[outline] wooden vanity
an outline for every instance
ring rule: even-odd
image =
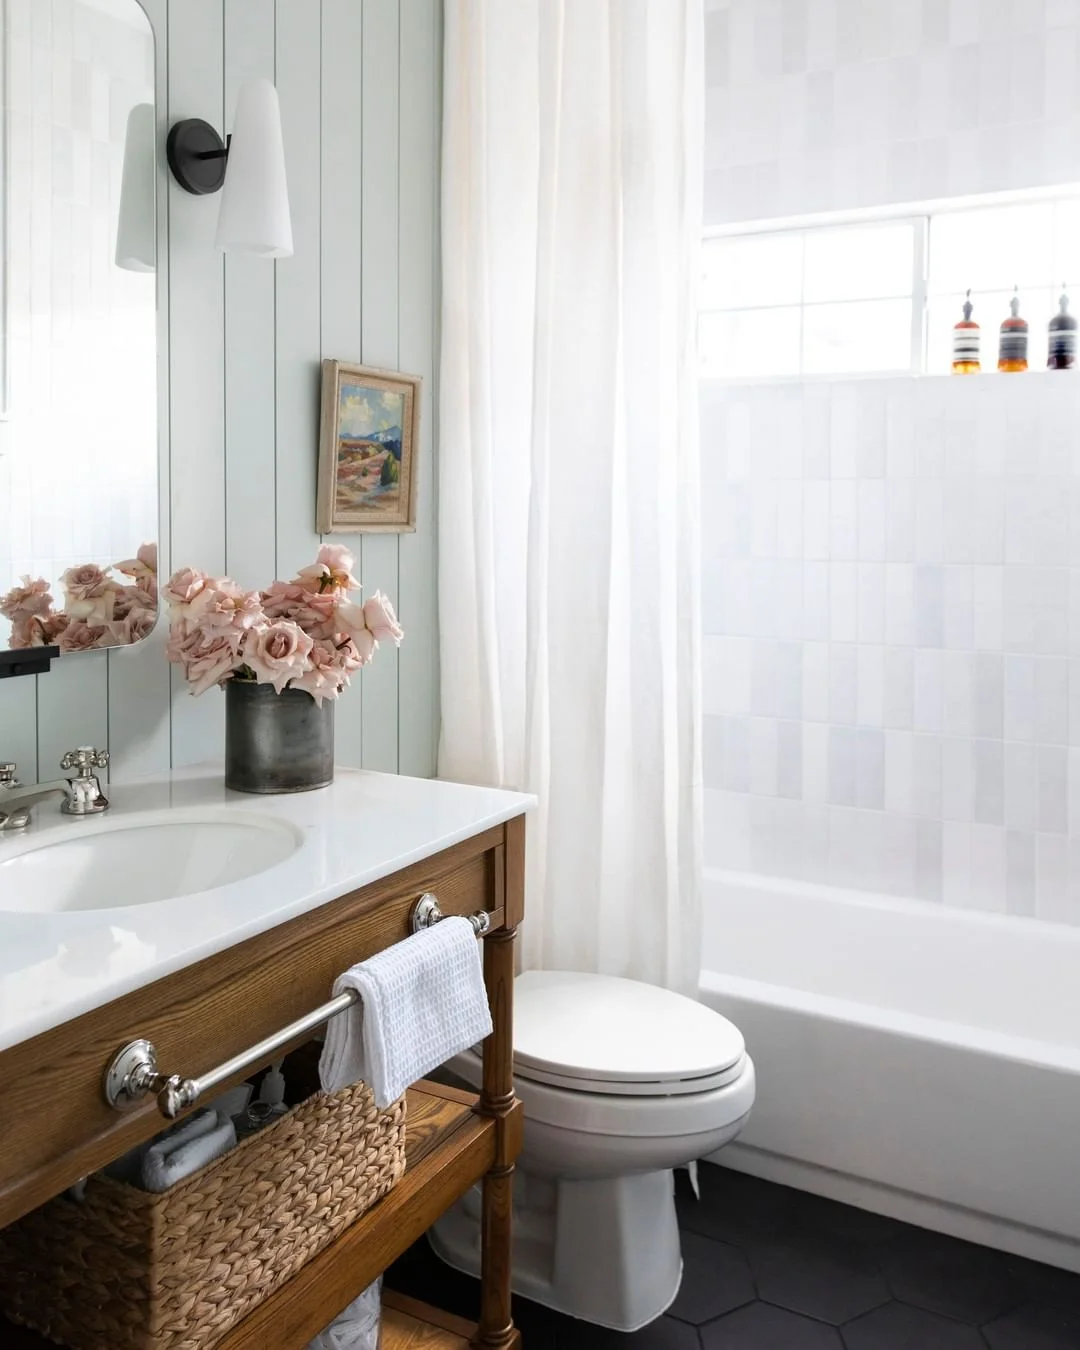
[[[523,915],[524,815],[519,813],[412,864],[0,1051],[0,1121],[0,1226],[8,1224],[163,1128],[154,1098],[121,1115],[105,1103],[102,1074],[119,1047],[139,1036],[154,1041],[164,1071],[200,1074],[326,1002],[334,979],[344,968],[406,937],[413,908],[422,893],[434,893],[444,914],[488,913],[491,928],[483,939],[485,977],[495,1030],[484,1046],[483,1090],[477,1095],[424,1081],[408,1092],[406,1172],[394,1189],[218,1342],[220,1350],[299,1350],[475,1183],[483,1182],[481,1318],[477,1327],[388,1293],[385,1300],[383,1346],[390,1350],[414,1346],[508,1350],[521,1342],[510,1315],[511,1179],[522,1136],[522,1112],[514,1096],[512,1070],[512,1007],[515,930]],[[47,1341],[0,1320],[0,1345],[44,1349]],[[261,1065],[251,1064],[229,1081],[240,1081]]]

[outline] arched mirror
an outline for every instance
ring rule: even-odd
[[[151,630],[157,613],[156,548],[158,514],[154,40],[149,20],[137,0],[0,0],[0,76],[3,80],[0,217],[0,650],[56,645],[62,655],[137,642]]]

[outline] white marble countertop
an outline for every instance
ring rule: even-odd
[[[536,799],[512,792],[340,768],[333,786],[312,792],[268,797],[227,792],[219,767],[204,767],[109,787],[111,809],[101,817],[80,821],[61,815],[55,799],[38,805],[29,832],[0,840],[0,875],[6,858],[33,841],[56,843],[135,821],[140,813],[196,813],[201,810],[275,817],[295,829],[300,841],[294,853],[264,872],[199,894],[118,908],[44,913],[0,912],[0,1051],[414,863],[531,809]]]

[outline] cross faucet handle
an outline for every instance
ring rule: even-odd
[[[74,769],[80,778],[89,778],[94,768],[105,768],[109,762],[109,752],[100,750],[89,746],[83,746],[64,754],[60,764],[61,770],[68,771]]]
[[[0,765],[0,788],[5,787],[13,787],[17,785],[17,765],[13,762],[2,762]]]

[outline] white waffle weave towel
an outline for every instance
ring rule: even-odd
[[[337,1091],[362,1079],[371,1087],[377,1107],[388,1107],[413,1083],[457,1053],[475,1045],[491,1033],[492,1025],[482,971],[479,944],[467,919],[450,916],[345,971],[334,983],[334,996],[353,988],[361,998],[351,1009],[329,1020],[320,1064],[320,1078],[324,1091]]]

